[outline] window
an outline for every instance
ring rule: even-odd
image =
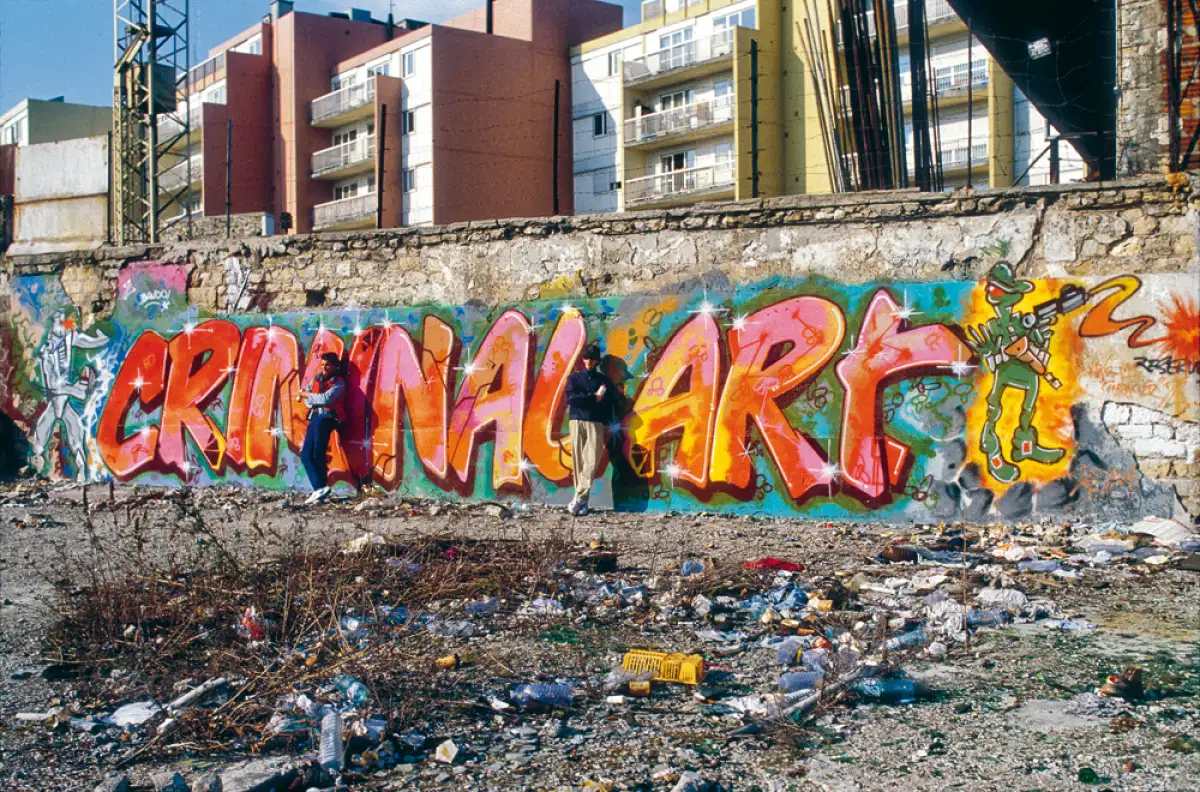
[[[415,74],[415,53],[409,52],[401,55],[402,77],[410,77]]]
[[[401,116],[402,126],[402,135],[411,135],[415,130],[415,111],[404,111]]]
[[[369,67],[367,71],[368,78],[375,75],[379,75],[388,76],[390,64],[385,61],[385,62]]]
[[[366,186],[366,192],[369,194],[375,193],[376,177],[374,173],[370,173],[367,175]]]
[[[417,188],[417,173],[416,169],[405,169],[403,172],[403,192],[414,192]]]
[[[335,186],[334,195],[335,200],[341,200],[354,197],[358,194],[358,182],[348,184]]]
[[[752,7],[742,11],[713,19],[714,34],[719,34],[728,33],[733,28],[738,26],[750,29],[755,29],[755,11]]]
[[[694,90],[692,89],[678,91],[660,96],[658,109],[661,111],[682,107],[691,103],[694,99]]]
[[[593,117],[593,135],[595,138],[606,136],[609,132],[610,127],[609,122],[609,114],[606,112],[596,113]]]
[[[332,140],[332,145],[335,146],[354,141],[357,137],[357,129],[352,129],[347,132],[337,133],[334,134]]]
[[[366,127],[366,134],[369,136],[374,134],[375,130],[375,124],[374,120],[368,120]]]
[[[248,54],[253,54],[258,55],[262,53],[262,38],[255,38],[248,47]]]
[[[608,66],[607,76],[614,76],[620,74],[623,54],[621,51],[616,51],[608,54],[607,58]]]
[[[345,75],[335,75],[332,79],[331,84],[331,88],[333,91],[352,86],[356,84],[356,76],[353,74],[349,74]]]

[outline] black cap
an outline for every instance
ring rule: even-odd
[[[583,358],[585,360],[601,361],[603,357],[600,347],[594,343],[584,349]]]

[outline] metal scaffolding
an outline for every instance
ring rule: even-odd
[[[186,236],[191,238],[191,127],[193,121],[189,93],[188,0],[114,0],[114,62],[113,202],[114,237],[119,244],[159,243],[162,231],[180,221],[187,223]],[[162,176],[174,166],[185,170],[185,178],[167,180],[172,183],[183,182],[182,187],[163,189]],[[172,208],[179,208],[180,214],[164,220]]]

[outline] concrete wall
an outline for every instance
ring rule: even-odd
[[[405,495],[525,498],[558,504],[569,498],[570,449],[563,437],[562,386],[587,338],[605,346],[607,368],[625,395],[596,501],[625,509],[713,509],[727,512],[912,521],[1136,518],[1150,513],[1187,519],[1200,510],[1200,302],[1197,251],[1200,217],[1189,196],[1154,178],[1118,183],[928,195],[910,192],[794,197],[670,211],[460,225],[8,259],[13,370],[4,409],[30,433],[35,465],[42,473],[166,485],[220,483],[303,489],[295,455],[306,426],[291,397],[324,349],[346,352],[351,372],[350,414],[331,461],[341,481],[370,479]],[[1009,306],[1024,314],[1060,298],[1062,314],[1038,326],[1033,360],[1011,343],[993,344]],[[62,359],[65,342],[70,369],[48,383],[43,360]],[[57,394],[65,406],[58,417],[44,408]]]
[[[112,108],[79,105],[57,102],[30,100],[29,107],[29,144],[35,144],[89,137],[106,136],[112,129]]]
[[[17,149],[15,160],[14,206],[14,242],[8,253],[17,254],[92,249],[106,241],[108,226],[109,141],[105,136],[23,146]]]
[[[1117,3],[1118,23],[1118,51],[1117,168],[1119,175],[1161,172],[1167,162],[1168,142],[1165,71],[1166,21],[1163,0],[1122,0]]]

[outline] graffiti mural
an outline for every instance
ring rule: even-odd
[[[292,490],[305,481],[298,457],[307,423],[298,395],[327,351],[347,361],[347,419],[330,444],[330,478],[347,490],[367,484],[410,495],[525,498],[548,503],[568,500],[572,461],[565,416],[564,388],[587,342],[603,345],[608,376],[619,386],[622,412],[610,427],[607,460],[597,499],[623,509],[703,508],[823,517],[874,515],[945,519],[986,489],[988,504],[1011,488],[1082,480],[1078,403],[1114,381],[1095,382],[1094,359],[1129,362],[1121,377],[1149,377],[1175,398],[1172,414],[1197,420],[1197,311],[1168,275],[1150,292],[1134,277],[1096,284],[1023,279],[1001,261],[979,282],[840,284],[820,279],[774,279],[751,284],[703,283],[668,294],[522,303],[489,310],[478,305],[326,310],[289,314],[203,314],[186,301],[187,267],[145,262],[122,271],[113,315],[85,323],[52,275],[20,276],[13,280],[11,313],[15,363],[6,411],[29,431],[36,470],[45,475],[166,485],[235,484]]]

